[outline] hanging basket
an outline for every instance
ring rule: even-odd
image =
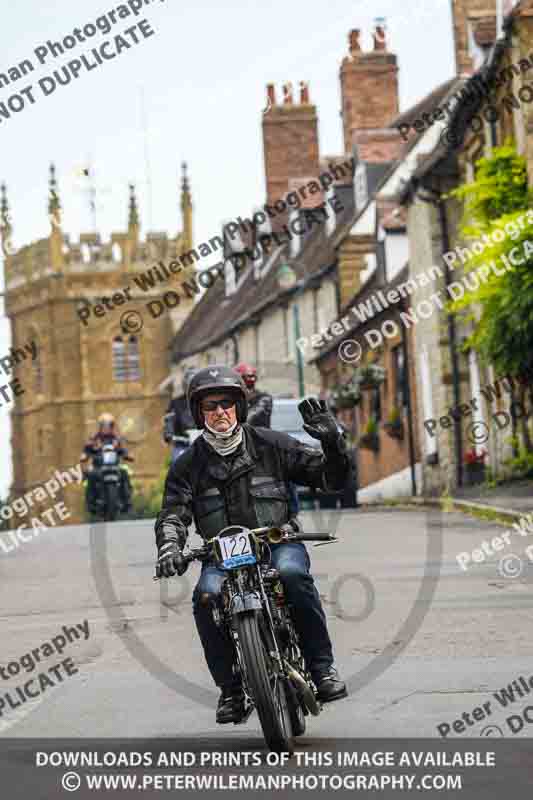
[[[339,409],[351,409],[355,407],[359,404],[361,400],[360,396],[358,397],[347,395],[338,398],[336,404]]]
[[[384,368],[375,364],[371,364],[361,369],[358,375],[358,383],[361,390],[366,390],[366,391],[374,389],[381,385],[385,381],[386,372]]]

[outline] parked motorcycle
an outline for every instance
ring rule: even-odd
[[[122,457],[113,444],[104,444],[98,453],[93,456],[93,463],[92,478],[95,482],[95,494],[96,516],[102,517],[104,521],[116,521],[122,506],[121,494],[122,468],[122,460],[132,461],[132,457]]]
[[[236,671],[240,674],[246,698],[245,713],[241,723],[246,721],[255,707],[267,745],[272,751],[293,753],[294,738],[305,733],[307,714],[318,715],[322,708],[316,696],[316,687],[306,666],[295,629],[290,606],[286,600],[279,572],[271,567],[269,543],[310,541],[335,542],[336,538],[327,533],[293,534],[277,528],[248,529],[242,526],[232,525],[221,530],[219,534],[200,548],[191,550],[183,556],[187,563],[197,560],[211,559],[228,573],[218,600],[212,607],[212,614],[216,625],[224,628],[234,647]]]

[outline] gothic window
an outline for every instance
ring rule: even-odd
[[[42,365],[39,347],[33,363],[34,392],[37,394],[42,394],[44,390],[43,373]]]
[[[114,339],[112,345],[112,357],[113,379],[118,382],[124,382],[139,381],[141,376],[140,369],[140,358],[138,341],[136,337],[132,335],[126,338],[119,336]]]
[[[42,345],[39,339],[39,333],[37,328],[32,325],[29,328],[25,337],[26,341],[34,343],[36,348],[36,353],[31,363],[31,374],[32,390],[34,394],[42,394],[44,391],[44,386],[42,362]]]

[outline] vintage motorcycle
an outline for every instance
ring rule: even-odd
[[[322,708],[316,696],[316,687],[305,664],[292,618],[291,609],[286,600],[279,572],[270,566],[269,544],[301,541],[336,542],[336,538],[327,533],[293,534],[278,528],[249,529],[241,526],[233,525],[222,529],[219,534],[204,545],[185,554],[183,559],[188,563],[197,560],[211,559],[228,572],[218,602],[211,607],[215,623],[224,629],[234,645],[235,654],[234,669],[240,674],[246,698],[245,713],[241,723],[246,721],[255,707],[267,745],[272,751],[293,753],[294,738],[305,733],[307,714],[318,715]]]

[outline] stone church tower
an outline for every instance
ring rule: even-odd
[[[50,168],[48,211],[51,225],[49,236],[16,250],[11,245],[12,227],[5,185],[0,188],[0,232],[5,259],[5,308],[11,327],[13,371],[3,382],[17,378],[24,392],[13,398],[11,406],[13,470],[12,500],[49,480],[56,472],[78,464],[85,440],[97,429],[97,417],[103,412],[113,413],[133,459],[133,480],[147,486],[158,478],[168,450],[161,437],[162,420],[169,398],[160,388],[170,371],[167,346],[191,309],[193,301],[179,289],[180,282],[191,277],[190,266],[177,273],[162,269],[192,249],[192,203],[184,164],[181,191],[182,232],[170,238],[166,233],[147,233],[145,242],[140,240],[140,223],[134,188],[130,186],[128,231],[112,233],[110,242],[104,243],[98,233],[81,233],[79,243],[72,241],[61,229],[61,206],[53,164]],[[67,484],[58,496],[72,513],[66,524],[84,520],[84,490]],[[181,303],[154,318],[147,310],[147,303],[159,300],[171,290],[180,295]],[[159,280],[145,291],[135,283],[135,277],[158,265]],[[33,341],[37,350],[34,360],[29,354]],[[88,320],[79,311],[90,307]],[[45,510],[53,503],[49,499],[39,509]],[[35,502],[34,517],[40,506]]]

